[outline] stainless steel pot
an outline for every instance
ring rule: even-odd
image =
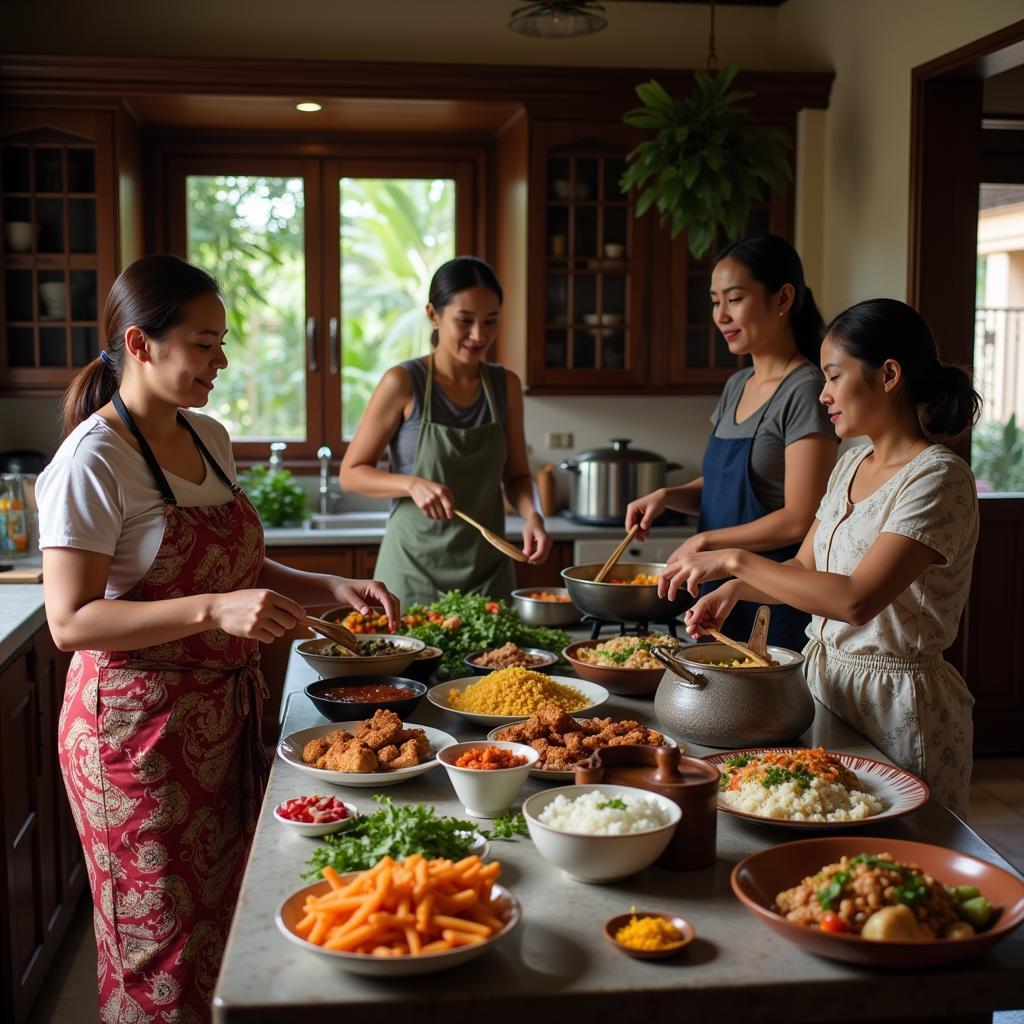
[[[691,599],[686,590],[680,590],[675,600],[671,601],[659,597],[655,585],[623,585],[607,582],[595,583],[594,578],[604,563],[594,563],[567,568],[560,573],[574,605],[583,612],[600,619],[624,622],[645,622],[674,618],[689,606]],[[665,563],[638,563],[618,562],[610,575],[619,578],[632,578],[639,574],[658,575],[665,567]]]
[[[612,447],[592,450],[581,453],[576,459],[563,461],[559,467],[570,473],[570,489],[569,510],[579,520],[601,524],[622,522],[629,502],[665,485],[665,476],[668,469],[680,467],[675,463],[668,463],[661,456],[651,452],[629,448],[630,439],[611,439]]]
[[[784,648],[768,646],[768,655],[780,664],[766,668],[731,668],[714,666],[707,663],[736,658],[734,649],[718,643],[702,643],[683,648],[674,654],[663,648],[655,648],[651,653],[668,668],[655,694],[655,713],[659,723],[669,731],[706,746],[721,748],[738,748],[778,744],[793,740],[810,726],[814,718],[814,704],[802,671],[803,655]]]

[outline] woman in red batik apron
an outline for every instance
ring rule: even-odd
[[[298,599],[318,603],[374,597],[393,613],[396,605],[381,585],[295,572],[265,560],[260,517],[199,435],[210,426],[173,409],[183,444],[191,442],[230,500],[182,508],[164,469],[120,394],[115,391],[110,404],[139,448],[130,452],[122,438],[104,435],[103,410],[75,428],[56,457],[50,480],[42,479],[44,572],[48,581],[100,554],[85,525],[60,522],[56,498],[63,493],[71,516],[93,480],[92,503],[105,504],[103,445],[131,461],[110,473],[126,505],[132,467],[148,473],[159,496],[156,512],[163,530],[155,556],[136,583],[111,601],[105,596],[93,602],[107,615],[76,626],[63,606],[60,582],[47,589],[47,608],[55,638],[64,649],[75,647],[59,724],[59,757],[84,851],[94,902],[101,1021],[113,1024],[171,1020],[179,1024],[205,1022],[269,768],[260,737],[261,708],[266,692],[259,665],[259,638],[282,634],[303,612],[290,598],[250,589],[273,581]],[[128,362],[134,351],[128,343],[96,368],[116,385],[127,364],[132,401],[151,415],[141,383],[152,383],[147,371]],[[111,641],[122,628],[127,649],[81,649],[77,633],[92,626]],[[164,267],[165,276],[199,271],[184,264]],[[192,307],[213,309],[209,292]],[[189,619],[194,606],[215,611]],[[146,610],[161,613],[150,623]]]

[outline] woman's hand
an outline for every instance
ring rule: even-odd
[[[627,531],[631,529],[634,524],[638,525],[637,537],[641,540],[646,539],[654,519],[664,511],[667,506],[668,496],[665,488],[661,488],[629,503],[626,510],[625,525]]]
[[[304,622],[306,614],[302,606],[282,594],[267,589],[247,589],[212,595],[211,618],[214,626],[231,635],[268,643],[282,636]]]
[[[529,515],[524,519],[523,534],[523,553],[530,564],[538,564],[545,561],[551,549],[552,541],[545,531],[541,517],[535,512]]]
[[[335,581],[334,592],[337,602],[350,606],[362,615],[368,615],[371,607],[382,607],[387,617],[390,630],[395,631],[400,627],[400,602],[381,581],[373,580],[354,580],[338,577]]]
[[[685,555],[668,563],[658,579],[658,593],[660,597],[674,600],[680,588],[686,589],[692,596],[697,597],[699,584],[721,579],[734,575],[736,549],[721,549],[713,551]]]
[[[454,516],[454,501],[451,491],[447,486],[419,477],[412,477],[408,492],[410,497],[427,518],[438,520],[451,520]]]
[[[720,630],[726,619],[738,602],[731,584],[725,584],[697,600],[691,608],[687,610],[684,616],[687,633],[697,639],[709,629]]]
[[[666,561],[669,563],[676,561],[690,555],[696,554],[707,550],[706,533],[695,533],[690,537],[672,553]]]

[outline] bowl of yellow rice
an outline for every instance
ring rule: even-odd
[[[428,701],[443,710],[473,722],[493,727],[519,721],[532,715],[543,703],[555,703],[570,714],[587,711],[607,701],[610,691],[599,685],[574,678],[554,676],[519,667],[494,671],[486,675],[466,677],[437,685],[427,692]]]

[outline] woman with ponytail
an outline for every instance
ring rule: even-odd
[[[639,525],[642,540],[656,517],[666,508],[699,514],[697,532],[672,555],[665,573],[670,577],[679,558],[703,551],[739,547],[780,562],[793,557],[808,528],[836,459],[837,441],[827,414],[818,401],[823,380],[817,364],[824,324],[806,281],[799,255],[789,243],[774,235],[747,237],[727,247],[715,258],[710,291],[714,321],[732,354],[750,356],[752,365],[731,376],[711,417],[712,429],[704,457],[701,476],[683,485],[660,489],[629,504],[625,526]],[[800,610],[783,606],[774,611],[768,641],[783,647],[801,649],[810,617]],[[745,641],[753,625],[756,605],[741,601],[731,612],[724,630]],[[710,592],[718,584],[708,583],[701,592]]]
[[[805,651],[805,671],[812,693],[895,762],[927,780],[933,796],[961,815],[966,811],[972,760],[971,696],[962,678],[941,656],[954,640],[968,594],[979,520],[975,481],[969,466],[941,442],[962,434],[977,417],[981,401],[964,369],[941,364],[932,334],[920,315],[901,301],[876,298],[851,307],[832,321],[822,347],[821,362],[826,379],[820,398],[841,438],[868,437],[870,443],[847,450],[836,466],[809,532],[795,558],[781,565],[737,549],[685,556],[663,588],[668,594],[685,585],[694,595],[703,581],[735,577],[697,602],[687,614],[688,630],[695,636],[723,621],[736,601],[783,602],[813,615]]]
[[[104,314],[107,349],[74,380],[63,405],[67,436],[37,484],[47,623],[59,649],[73,651],[59,724],[59,758],[85,857],[95,908],[100,1014],[103,1021],[210,1020],[210,1001],[268,771],[259,730],[265,687],[257,649],[303,622],[305,605],[382,604],[395,624],[398,604],[382,584],[295,571],[266,558],[260,517],[235,483],[230,437],[216,421],[191,410],[206,405],[218,374],[225,369],[225,312],[215,281],[206,272],[172,256],[144,256],[125,269],[112,286]]]

